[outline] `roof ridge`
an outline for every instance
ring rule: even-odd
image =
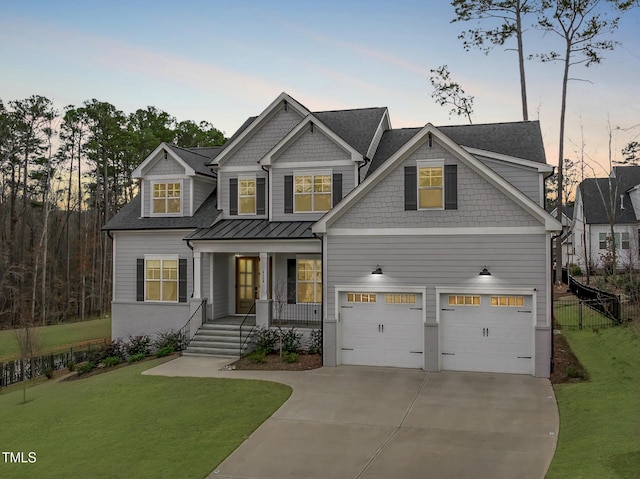
[[[377,110],[382,109],[388,109],[388,107],[364,107],[362,108],[339,109],[331,110],[312,111],[311,114],[324,113],[349,112],[352,111]]]
[[[447,127],[469,127],[480,126],[497,125],[501,125],[510,124],[508,125],[517,124],[522,124],[539,123],[539,120],[526,120],[528,121],[521,120],[516,121],[512,121],[492,122],[482,123],[466,124],[444,125],[436,126],[436,128]]]
[[[204,158],[208,160],[210,159],[209,157],[197,152],[190,150],[192,149],[181,147],[180,146],[170,143],[168,143],[169,146],[185,151],[195,154]],[[200,147],[203,148],[207,148],[205,147]]]

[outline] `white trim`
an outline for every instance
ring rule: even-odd
[[[546,234],[549,232],[541,225],[539,226],[507,227],[454,227],[414,228],[332,228],[325,234],[328,236],[400,236],[404,235],[411,236],[472,235],[494,235],[498,236],[509,235],[519,235]]]
[[[325,233],[327,229],[362,197],[370,192],[389,172],[395,168],[422,144],[430,133],[437,139],[444,148],[479,174],[500,191],[505,194],[543,224],[548,231],[561,231],[561,225],[547,213],[537,203],[497,174],[489,167],[473,156],[429,123],[410,140],[406,143],[379,168],[357,188],[347,195],[340,203],[321,218],[313,227],[313,233]]]
[[[322,274],[323,268],[321,253],[314,254],[312,255],[308,253],[301,254],[295,254],[296,268],[296,304],[310,304],[308,303],[299,302],[298,299],[299,286],[298,267],[299,261],[313,261],[313,272],[315,275],[316,271],[315,262],[320,260],[320,268]],[[324,276],[321,276],[321,282],[315,281],[315,277],[310,281],[301,281],[304,283],[308,284],[310,283],[314,285],[314,300],[319,298],[315,298],[315,286],[320,283],[321,287],[322,295],[324,298],[324,291],[325,287]],[[316,303],[320,301],[312,301],[312,303]],[[323,297],[319,300],[322,301]]]
[[[193,259],[193,299],[201,299],[202,295],[202,253],[193,251],[192,255]]]
[[[182,178],[177,179],[157,180],[150,180],[150,187],[149,198],[150,202],[149,206],[150,210],[149,213],[149,217],[176,217],[183,216],[184,210],[184,182]],[[154,199],[153,194],[155,184],[162,184],[167,185],[171,183],[178,183],[180,186],[180,212],[173,212],[155,213],[153,210],[153,203]],[[168,196],[164,198],[167,201],[169,197]]]
[[[544,173],[552,173],[554,167],[545,163],[541,163],[512,156],[489,151],[465,146],[461,145],[466,151],[474,155],[480,156],[517,165],[535,169],[539,172]]]
[[[260,252],[279,253],[321,253],[320,240],[315,239],[299,240],[280,240],[200,240],[191,242],[195,251],[215,253],[246,254],[259,254]]]
[[[164,142],[163,142],[138,165],[132,173],[132,178],[142,178],[143,176],[142,171],[150,164],[162,158],[157,158],[157,155],[163,151],[167,153],[167,157],[171,156],[171,158],[178,162],[184,169],[186,175],[196,175],[195,171],[181,158]]]
[[[116,277],[117,279],[116,271],[117,261],[114,260],[117,258],[116,249],[116,238],[117,236],[115,232],[111,234],[112,238],[112,258],[114,259],[112,262],[112,301],[116,301]]]
[[[271,169],[275,170],[276,169],[283,170],[281,169],[300,168],[311,168],[318,169],[316,168],[336,167],[343,166],[352,167],[355,163],[351,160],[327,160],[329,161],[290,162],[286,162],[278,163],[271,165]]]
[[[444,171],[445,159],[434,159],[430,160],[426,159],[418,159],[416,162],[416,190],[417,210],[424,211],[436,211],[445,209],[445,173]],[[441,180],[442,184],[440,186],[442,207],[420,207],[420,192],[421,188],[420,183],[420,168],[441,168]]]
[[[268,214],[267,218],[272,220],[273,216],[273,170],[269,169],[267,176],[268,185],[267,190],[267,198],[264,200],[268,202],[267,214]],[[283,192],[284,190],[284,183],[283,185]],[[283,196],[284,198],[284,193]]]
[[[258,117],[254,119],[252,123],[235,138],[216,158],[212,160],[212,165],[220,165],[231,153],[236,147],[245,143],[255,130],[257,130],[270,118],[276,113],[278,107],[286,100],[288,107],[293,107],[303,117],[310,114],[309,110],[287,94],[283,92],[270,104],[267,107]]]
[[[144,177],[145,180],[156,181],[169,181],[182,180],[188,179],[192,178],[188,175],[178,175],[164,174],[162,175],[149,175]]]
[[[209,260],[209,303],[211,306],[211,319],[215,318],[215,309],[217,305],[214,299],[214,276],[215,272],[214,267],[215,255],[211,253],[207,253]]]
[[[145,217],[144,211],[145,195],[145,190],[144,186],[145,180],[143,179],[141,180],[140,181],[140,195],[141,201],[140,212],[140,216],[141,218]]]
[[[546,294],[545,309],[545,324],[548,328],[551,324],[552,295],[552,265],[551,260],[552,256],[551,245],[551,239],[550,237],[546,239],[545,254],[545,288]],[[551,353],[553,356],[553,351]]]
[[[303,215],[310,214],[326,214],[333,206],[333,195],[334,191],[333,176],[333,170],[329,169],[323,169],[321,170],[296,170],[292,171],[293,180],[293,214],[299,214]],[[315,210],[315,192],[313,191],[314,185],[314,180],[316,176],[330,176],[331,190],[329,193],[331,201],[331,207],[327,210]],[[296,177],[306,177],[311,176],[311,185],[312,191],[310,192],[312,203],[312,209],[308,211],[296,211]],[[319,194],[327,194],[325,191]],[[306,194],[305,192],[300,194]]]
[[[260,167],[256,163],[256,166],[251,165],[229,166],[223,166],[217,169],[224,174],[228,173],[241,172],[253,172],[258,173],[262,171]]]
[[[241,174],[237,176],[238,185],[237,190],[237,216],[263,216],[261,215],[257,215],[257,179],[256,175]],[[240,181],[244,181],[250,180],[254,180],[254,211],[249,213],[242,213],[240,210],[240,197],[241,199],[240,190]]]
[[[375,150],[373,147],[373,141],[380,130],[382,129],[383,131],[387,129],[391,129],[389,118],[388,108],[385,107],[385,110],[376,129],[368,148],[366,154],[366,158],[372,158],[375,154]],[[376,146],[376,150],[379,144],[379,140]],[[383,123],[386,127],[388,128],[383,128]],[[385,122],[386,119],[386,124]]]
[[[188,216],[193,216],[194,212],[194,182],[193,177],[190,177],[189,180],[190,189],[189,200],[189,212]],[[182,193],[181,191],[181,195],[182,197]]]
[[[144,254],[144,303],[161,304],[170,304],[179,303],[180,295],[180,259],[178,254]],[[176,292],[176,301],[151,300],[147,300],[147,279],[146,275],[147,269],[146,265],[148,260],[161,260],[161,274],[162,272],[162,262],[165,260],[175,260],[177,269]],[[162,298],[162,285],[163,279],[160,278],[161,289],[160,294]]]

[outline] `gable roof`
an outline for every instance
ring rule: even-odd
[[[558,221],[553,218],[539,205],[493,171],[433,125],[429,123],[414,135],[398,149],[381,165],[377,168],[373,174],[368,174],[366,180],[357,188],[353,190],[335,207],[327,212],[313,227],[313,231],[317,233],[325,233],[328,227],[362,197],[374,188],[386,175],[390,171],[399,165],[405,158],[409,154],[424,141],[429,133],[453,154],[459,158],[486,180],[510,198],[526,211],[539,220],[545,227],[547,231],[561,231],[562,227]]]
[[[313,115],[321,121],[327,126],[337,135],[359,152],[362,156],[366,156],[369,147],[381,120],[387,111],[387,107],[376,107],[370,108],[314,112]]]
[[[189,165],[190,168],[197,174],[211,177],[215,176],[211,170],[207,165],[211,158],[209,154],[218,152],[221,147],[197,148],[186,149],[172,144],[165,144],[165,146],[171,150]]]
[[[538,120],[523,122],[444,126],[436,128],[460,146],[499,154],[523,159],[542,164],[547,164]],[[385,131],[368,171],[367,176],[371,175],[388,159],[414,136],[421,131],[421,128],[405,128]]]
[[[579,189],[586,223],[593,224],[608,224],[611,211],[611,193],[615,195],[614,201],[615,205],[615,223],[632,223],[636,222],[635,213],[628,194],[624,188],[628,183],[626,179],[621,181],[617,178],[588,178],[581,182]],[[622,203],[620,198],[622,195],[623,198]]]

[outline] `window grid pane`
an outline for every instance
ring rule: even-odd
[[[145,301],[161,301],[176,302],[178,299],[178,261],[174,259],[152,259],[146,260],[145,271]]]
[[[302,303],[317,303],[322,301],[322,287],[321,260],[306,259],[297,260],[297,302]]]
[[[504,307],[524,307],[524,296],[491,296],[490,302],[491,306]]]
[[[311,212],[315,211],[320,212],[328,211],[332,206],[332,175],[310,175],[306,176],[294,176],[294,212]]]
[[[153,185],[153,201],[152,203],[153,213],[180,213],[181,209],[181,183],[157,183]]]

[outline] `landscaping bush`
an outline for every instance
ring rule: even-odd
[[[105,358],[102,362],[102,364],[106,367],[112,367],[117,365],[121,363],[123,361],[117,356],[112,356]]]
[[[95,369],[96,365],[93,361],[89,361],[77,367],[77,370],[79,375],[93,371]]]
[[[259,349],[247,355],[247,358],[255,362],[260,363],[266,363],[266,353],[263,349]]]
[[[573,264],[575,263],[570,263],[569,266],[569,271],[570,275],[575,276],[580,276],[582,275],[582,271],[579,265]]]
[[[126,346],[126,351],[128,356],[132,356],[141,354],[148,355],[150,352],[151,339],[148,335],[144,335],[134,336],[129,335]]]
[[[323,342],[322,335],[322,330],[314,330],[310,332],[310,337],[306,344],[308,353],[311,354],[322,354],[322,346]]]
[[[287,363],[295,363],[299,361],[299,354],[294,352],[283,352],[282,359]]]
[[[52,379],[54,374],[54,371],[52,367],[47,367],[44,371],[45,376],[49,379]]]
[[[283,354],[284,352],[291,353],[298,353],[301,348],[301,342],[302,334],[295,331],[295,328],[291,328],[291,329],[283,331],[284,330],[279,330]]]
[[[265,327],[261,327],[256,330],[254,334],[256,347],[256,350],[262,351],[266,354],[276,351],[278,346],[279,339],[277,331]]]
[[[156,338],[153,343],[154,348],[158,351],[168,347],[172,348],[171,352],[176,351],[180,351],[182,346],[182,336],[180,332],[172,329],[167,330],[156,333]]]
[[[143,359],[148,355],[142,352],[140,353],[134,354],[130,356],[129,355],[128,362],[131,363],[139,361]]]
[[[167,356],[174,352],[174,348],[172,346],[168,345],[161,348],[156,351],[156,357],[160,358],[163,357]]]
[[[67,367],[69,371],[74,371],[76,364],[73,360],[71,360],[66,363],[66,367]]]
[[[100,362],[107,358],[112,357],[118,357],[122,361],[126,360],[125,348],[122,340],[120,338],[111,341],[104,349],[100,350],[96,353],[94,358],[96,362]]]

